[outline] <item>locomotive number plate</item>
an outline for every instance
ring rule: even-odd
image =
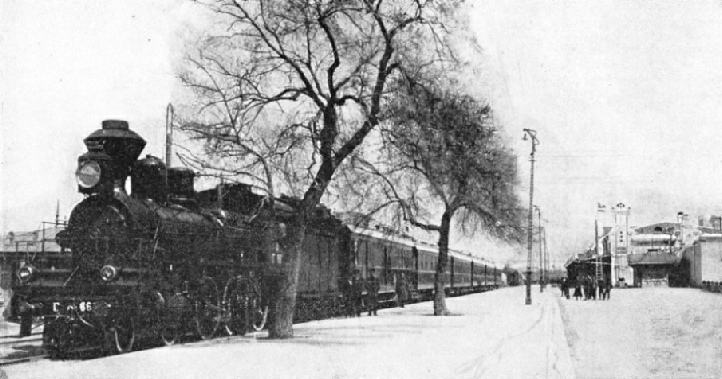
[[[75,310],[82,312],[93,312],[93,302],[87,301],[82,301],[76,304],[68,304],[65,308],[66,311],[71,312]],[[61,302],[54,302],[52,306],[53,312],[58,313],[61,308]]]

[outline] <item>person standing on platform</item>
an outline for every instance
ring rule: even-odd
[[[597,284],[595,280],[590,275],[589,279],[590,287],[590,292],[591,300],[595,300],[596,302],[597,298],[596,294],[597,292]]]
[[[378,300],[378,292],[380,287],[378,278],[376,278],[374,269],[370,269],[369,276],[366,280],[367,302],[368,313],[368,317],[372,315],[377,316]]]
[[[582,297],[582,290],[581,285],[579,280],[577,279],[575,282],[575,287],[573,296],[574,296],[577,301]]]
[[[608,277],[607,280],[605,282],[605,300],[609,300],[610,298],[612,287],[611,279],[610,281]]]

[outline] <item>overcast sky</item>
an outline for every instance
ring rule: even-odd
[[[534,1],[518,2],[500,1],[472,1],[472,24],[485,53],[483,75],[476,84],[484,90],[515,142],[523,188],[528,189],[530,143],[521,141],[523,127],[537,129],[539,141],[534,194],[549,232],[549,247],[560,262],[592,242],[596,203],[611,205],[621,202],[632,207],[631,224],[638,225],[660,221],[674,221],[679,210],[692,216],[722,213],[720,172],[722,168],[722,50],[722,6],[717,1]],[[73,176],[78,156],[84,152],[82,139],[100,126],[101,119],[124,118],[148,143],[145,153],[162,156],[165,106],[173,100],[173,61],[176,35],[193,13],[174,0],[157,1],[129,0],[110,2],[69,0],[64,2],[5,0],[0,5],[0,108],[2,163],[0,168],[2,232],[33,229],[54,218],[56,201],[60,201],[61,216],[66,216],[80,199]]]

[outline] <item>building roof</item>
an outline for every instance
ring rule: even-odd
[[[668,234],[668,229],[677,230],[681,227],[679,223],[662,222],[634,228],[634,232],[637,234]]]
[[[628,254],[628,263],[630,266],[641,265],[676,265],[680,263],[681,258],[675,254],[663,253],[650,253],[646,254]]]
[[[32,231],[14,232],[10,232],[3,237],[2,246],[2,251],[9,252],[39,252],[43,251],[50,252],[60,252],[61,248],[56,241],[56,237],[58,232],[65,228],[59,225]]]

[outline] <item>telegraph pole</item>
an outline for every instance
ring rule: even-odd
[[[534,172],[534,167],[536,147],[539,143],[538,139],[536,137],[536,131],[531,129],[523,129],[524,133],[523,140],[528,140],[527,137],[531,138],[532,146],[530,157],[531,166],[529,198],[528,225],[528,252],[527,267],[526,290],[526,294],[525,305],[532,305],[531,292],[532,268],[532,256],[533,234],[533,194]]]
[[[539,255],[540,259],[539,264],[539,275],[540,293],[543,293],[545,288],[545,261],[544,252],[542,244],[542,235],[541,214],[541,210],[537,205],[533,205],[533,208],[537,211],[538,217]]]

